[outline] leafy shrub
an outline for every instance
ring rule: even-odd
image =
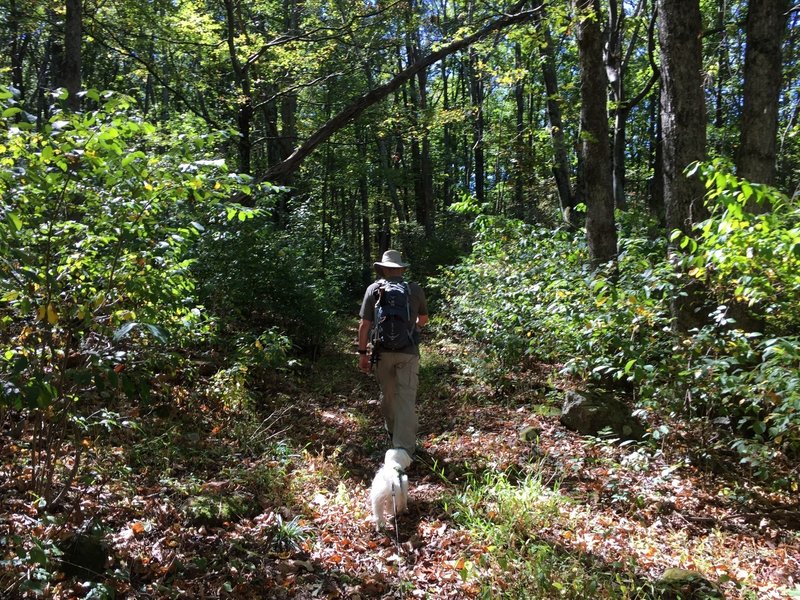
[[[193,217],[230,196],[242,180],[228,176],[224,161],[215,160],[208,149],[217,142],[214,136],[170,138],[140,118],[127,97],[111,93],[86,92],[98,109],[83,113],[68,113],[51,106],[52,117],[36,130],[7,89],[0,92],[0,192],[4,198],[0,212],[0,321],[4,325],[0,339],[2,391],[0,406],[18,411],[32,422],[39,437],[32,445],[30,490],[46,504],[59,498],[78,468],[83,445],[74,417],[94,401],[124,394],[143,397],[150,390],[146,380],[171,332],[178,340],[185,329],[193,327],[201,311],[197,307],[188,251],[204,229]],[[62,446],[65,431],[73,434],[72,449]],[[56,492],[57,469],[63,469],[61,493]],[[62,451],[73,453],[73,461],[62,461]],[[63,465],[71,462],[70,473]]]
[[[708,191],[707,202],[711,217],[697,226],[697,246],[685,235],[679,239],[681,246],[692,250],[685,258],[684,265],[693,277],[702,280],[714,295],[718,304],[727,308],[740,303],[767,319],[765,325],[779,332],[800,332],[800,314],[795,310],[800,303],[800,205],[796,199],[791,200],[777,190],[766,185],[750,183],[731,174],[724,163],[716,162],[695,165],[705,180]],[[748,213],[748,207],[754,203],[767,211],[762,214]]]
[[[685,346],[686,381],[699,409],[718,419],[728,419],[733,428],[748,437],[734,441],[733,446],[743,454],[742,462],[751,462],[759,470],[767,467],[773,458],[771,451],[759,449],[757,444],[771,441],[793,452],[800,452],[800,341],[797,336],[800,320],[796,309],[800,299],[800,206],[773,188],[741,180],[729,173],[724,164],[717,162],[695,166],[706,181],[711,217],[697,227],[697,242],[685,237],[674,237],[687,251],[682,262],[689,275],[701,280],[719,305],[709,325],[696,332]],[[745,333],[735,321],[743,305],[748,313],[757,316],[762,330]],[[754,200],[770,211],[762,214],[748,213],[748,202]]]
[[[339,255],[330,256],[325,269],[321,269],[318,237],[307,230],[308,224],[299,210],[287,229],[280,228],[267,210],[246,222],[230,222],[221,214],[207,224],[212,233],[204,238],[198,248],[194,268],[203,302],[224,321],[223,329],[228,329],[235,333],[251,328],[265,330],[276,328],[289,337],[296,349],[315,352],[335,329],[335,313],[343,308],[342,286],[359,270]]]
[[[442,293],[447,310],[454,316],[454,333],[477,344],[491,361],[496,361],[500,369],[507,369],[527,358],[565,364],[566,371],[587,378],[645,380],[668,341],[662,330],[668,323],[666,300],[671,288],[668,269],[657,259],[662,246],[644,237],[625,240],[621,245],[619,276],[617,281],[589,270],[585,241],[578,234],[565,230],[554,231],[491,217],[479,217],[476,222],[477,236],[472,255],[460,265],[442,273],[436,282]]]
[[[464,370],[499,381],[500,375],[530,359],[562,364],[563,372],[604,387],[623,381],[639,400],[652,407],[680,411],[689,416],[712,420],[718,429],[735,435],[726,442],[764,476],[780,451],[800,452],[800,348],[797,335],[800,286],[800,222],[797,204],[768,188],[741,181],[714,166],[702,167],[710,189],[711,219],[699,225],[697,238],[673,238],[684,251],[683,257],[668,259],[666,239],[651,239],[647,225],[621,215],[618,265],[615,273],[590,272],[583,235],[562,230],[541,229],[498,217],[478,216],[474,224],[476,239],[471,256],[455,267],[441,271],[435,283],[452,318],[451,331],[470,348],[461,356]],[[685,277],[701,278],[717,304],[706,326],[680,339],[672,329],[669,304]],[[763,316],[768,336],[739,328],[729,308],[736,304]],[[774,211],[761,215],[748,214],[744,204],[753,196],[770,203]]]

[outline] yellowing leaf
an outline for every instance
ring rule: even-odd
[[[56,324],[58,321],[58,314],[52,304],[47,305],[47,318],[48,322],[52,325]]]

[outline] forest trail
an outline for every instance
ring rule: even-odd
[[[314,511],[315,544],[310,556],[315,568],[298,570],[296,583],[334,597],[361,598],[469,598],[488,593],[497,598],[516,574],[506,573],[489,557],[495,549],[454,522],[452,500],[488,473],[505,473],[511,481],[538,475],[565,500],[556,518],[535,533],[536,541],[611,577],[623,571],[640,584],[656,580],[669,568],[693,569],[725,584],[726,598],[747,597],[744,587],[759,590],[758,598],[780,598],[788,577],[800,572],[800,544],[796,533],[798,512],[792,512],[791,501],[751,487],[747,509],[730,489],[724,465],[716,475],[692,466],[700,440],[688,431],[677,432],[663,448],[654,452],[589,440],[569,431],[559,424],[559,393],[548,382],[552,365],[507,374],[503,392],[475,385],[460,377],[448,357],[459,350],[441,343],[423,348],[418,407],[422,454],[410,469],[409,511],[399,517],[399,541],[392,527],[376,534],[369,518],[368,487],[388,445],[378,407],[378,389],[374,377],[357,371],[355,323],[340,348],[317,363],[311,384],[293,412],[290,431],[297,442],[308,440],[307,451],[322,462],[308,467],[324,469],[328,457],[339,466],[339,479],[333,474],[324,489],[306,489]],[[553,590],[553,597],[584,597],[579,594]],[[479,508],[492,515],[490,498]]]
[[[331,474],[324,488],[312,487],[320,479],[314,478],[306,492],[315,513],[316,544],[310,556],[316,566],[311,571],[298,573],[296,593],[313,595],[312,588],[332,597],[363,598],[404,598],[408,597],[461,598],[474,596],[478,588],[462,578],[466,557],[478,557],[486,548],[452,523],[443,506],[443,501],[452,495],[463,478],[478,465],[473,451],[480,448],[493,462],[507,458],[513,447],[513,428],[503,432],[496,409],[489,409],[493,416],[470,413],[451,396],[447,374],[440,366],[422,366],[418,409],[420,420],[419,446],[422,451],[408,471],[410,483],[409,510],[398,518],[399,540],[391,523],[378,533],[370,519],[369,486],[390,444],[380,416],[377,382],[372,374],[366,375],[358,371],[355,349],[356,332],[355,323],[340,348],[326,355],[316,364],[309,388],[301,393],[304,399],[292,410],[287,433],[316,459],[308,462],[308,468],[330,469],[329,459],[337,465],[337,474]],[[490,439],[477,440],[479,429],[469,423],[476,420],[483,423],[482,432],[496,431]],[[301,591],[305,579],[306,592]]]
[[[86,461],[90,474],[58,519],[49,518],[10,486],[0,487],[4,518],[0,518],[0,539],[38,539],[42,551],[21,561],[0,563],[0,589],[16,599],[19,582],[32,580],[45,564],[54,573],[42,597],[63,600],[82,597],[101,586],[122,598],[438,598],[517,597],[531,577],[539,577],[536,597],[584,598],[591,581],[601,582],[596,598],[636,598],[669,567],[692,569],[723,585],[727,598],[780,598],[800,570],[797,500],[770,492],[723,465],[715,473],[695,466],[703,442],[674,422],[660,449],[654,445],[626,446],[581,437],[560,426],[552,367],[532,365],[505,375],[501,386],[487,387],[459,371],[453,358],[461,350],[442,340],[428,340],[423,347],[418,406],[422,455],[410,468],[409,511],[400,516],[398,541],[392,525],[377,533],[369,517],[368,488],[388,445],[377,404],[378,390],[374,377],[358,372],[354,320],[316,362],[250,393],[259,413],[250,426],[244,413],[213,402],[199,389],[210,382],[175,383],[166,406],[145,412],[132,405],[129,416],[140,424],[89,443]],[[50,543],[65,549],[77,531],[98,536],[108,557],[79,571],[68,567],[76,556],[52,554]],[[539,555],[549,561],[521,573]],[[539,480],[537,495],[526,483]]]

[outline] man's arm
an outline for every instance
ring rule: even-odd
[[[369,355],[367,352],[369,333],[372,326],[372,321],[361,318],[360,323],[359,322],[358,335],[359,368],[359,369],[368,374],[371,370],[372,366]]]

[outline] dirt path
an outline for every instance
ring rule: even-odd
[[[500,397],[494,390],[460,385],[446,358],[446,346],[426,348],[440,359],[423,361],[419,404],[420,442],[426,453],[410,470],[410,512],[400,519],[400,547],[391,531],[377,535],[368,519],[368,485],[387,445],[377,406],[377,387],[373,378],[358,374],[349,346],[319,365],[317,382],[337,381],[337,388],[308,396],[293,426],[297,439],[312,439],[309,449],[315,457],[331,457],[341,468],[341,480],[331,480],[313,504],[318,537],[310,556],[316,566],[309,580],[325,582],[331,597],[468,598],[477,595],[481,582],[495,590],[509,574],[475,571],[462,580],[465,561],[475,565],[490,550],[455,525],[443,505],[474,476],[490,471],[523,474],[537,468],[571,501],[564,502],[560,516],[536,535],[560,551],[581,556],[613,574],[614,566],[636,560],[636,578],[653,581],[670,567],[696,570],[714,581],[722,581],[728,597],[782,598],[781,588],[797,581],[800,570],[800,538],[795,525],[776,516],[797,509],[791,497],[771,493],[752,482],[735,483],[741,473],[730,471],[715,475],[694,465],[697,439],[677,425],[662,449],[593,444],[561,427],[552,405],[553,391],[546,382],[548,373],[534,369],[509,377],[508,392]],[[747,485],[747,504],[730,492],[732,485]],[[535,442],[523,440],[519,433],[528,426],[538,434]],[[328,369],[345,369],[347,376],[332,376]]]
[[[483,592],[495,597],[518,576],[494,559],[498,551],[463,529],[453,517],[453,498],[492,473],[503,473],[512,481],[537,472],[559,501],[556,509],[529,533],[535,542],[613,579],[622,567],[640,582],[654,581],[669,567],[693,569],[722,584],[728,598],[782,598],[799,583],[800,545],[796,496],[771,491],[732,469],[709,470],[698,467],[698,439],[678,423],[668,423],[671,432],[661,445],[621,446],[588,440],[562,428],[557,415],[558,392],[551,387],[546,366],[506,374],[502,392],[461,376],[450,357],[459,350],[434,342],[424,348],[419,405],[421,458],[411,466],[409,511],[399,521],[399,544],[392,529],[377,533],[369,519],[368,488],[388,443],[379,414],[375,378],[358,373],[354,351],[355,322],[338,345],[295,379],[279,379],[252,394],[260,407],[254,424],[241,423],[249,414],[209,401],[208,393],[173,382],[165,403],[142,412],[137,404],[118,420],[137,420],[139,428],[115,428],[110,435],[86,441],[86,475],[68,503],[54,515],[38,510],[18,487],[0,484],[0,538],[6,549],[0,564],[0,597],[34,598],[26,587],[41,589],[43,598],[115,597],[120,598],[474,598]],[[79,557],[61,553],[77,540],[94,540],[104,559],[82,572],[68,566]],[[225,378],[193,383],[236,395]],[[3,464],[17,460],[13,440],[3,438]],[[479,501],[474,510],[491,514],[492,507]],[[519,435],[528,426],[535,433],[529,441]],[[568,581],[571,573],[551,573]]]

